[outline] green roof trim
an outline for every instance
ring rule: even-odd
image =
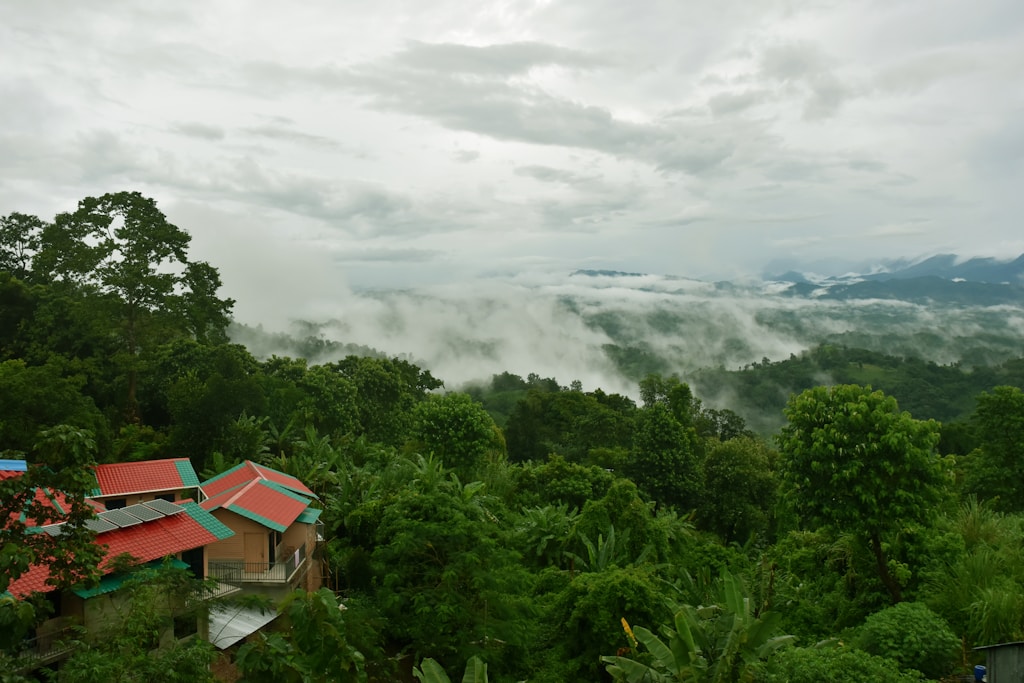
[[[288,528],[279,524],[271,520],[256,513],[250,511],[237,505],[230,505],[232,506],[222,508],[249,519],[278,532],[284,532]]]
[[[203,482],[202,482],[200,486],[204,487],[236,471],[245,466],[245,461],[242,462],[219,474]]]
[[[271,489],[289,497],[296,501],[308,504],[311,500],[310,496],[299,493],[290,488],[276,483],[269,480],[260,480],[261,485],[266,486]]]
[[[189,461],[185,460],[186,461],[179,461],[175,463],[178,472],[183,486],[188,488],[199,487],[199,480],[194,469]]]
[[[185,508],[187,513],[205,529],[212,534],[219,540],[229,538],[234,535],[233,531],[210,513],[194,502],[177,503]]]
[[[120,589],[127,581],[140,575],[141,572],[123,572],[105,576],[101,578],[97,585],[90,588],[75,588],[71,591],[82,598],[87,599],[110,593]],[[142,572],[150,572],[164,565],[164,560],[155,560],[146,564]],[[169,565],[178,569],[189,569],[189,564],[175,558],[169,558]]]
[[[59,503],[55,493],[48,488],[41,489],[56,509],[63,514],[67,514],[69,510],[65,510]]]
[[[310,507],[303,511],[296,519],[297,522],[308,524],[316,522],[323,510]]]

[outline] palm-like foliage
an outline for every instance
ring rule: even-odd
[[[722,603],[700,607],[685,605],[676,611],[672,624],[662,625],[661,632],[665,640],[641,625],[633,629],[623,622],[635,650],[640,643],[648,650],[649,656],[635,659],[621,656],[607,656],[602,658],[614,680],[629,683],[731,683],[754,680],[760,664],[772,651],[792,641],[792,636],[776,636],[780,618],[778,614],[765,612],[756,617],[738,578],[726,572],[722,576]]]
[[[421,667],[414,667],[413,674],[421,683],[451,683],[451,680],[442,666],[435,659],[427,658],[422,661]],[[488,683],[487,664],[478,657],[473,655],[467,662],[464,674],[461,683]]]
[[[970,643],[979,645],[1018,640],[1024,636],[1024,600],[1021,596],[1024,585],[1024,553],[1020,548],[1021,520],[1019,516],[999,513],[972,497],[962,504],[955,514],[944,519],[949,528],[963,539],[965,550],[940,573],[936,574],[926,587],[927,603]]]
[[[575,509],[570,510],[568,504],[540,506],[524,509],[521,514],[521,519],[516,529],[516,538],[520,549],[524,556],[535,558],[538,565],[542,567],[558,565],[563,556],[565,547],[578,514]]]
[[[585,552],[585,556],[571,552],[566,552],[566,556],[572,560],[574,568],[584,571],[597,572],[604,571],[614,566],[624,567],[633,564],[642,564],[652,552],[652,546],[646,546],[637,557],[631,557],[628,551],[628,532],[617,542],[614,524],[607,527],[607,536],[599,533],[595,543],[584,532],[578,532],[578,537]]]

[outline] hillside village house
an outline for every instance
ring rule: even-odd
[[[126,577],[113,572],[113,560],[126,553],[140,563],[157,563],[168,557],[178,567],[188,567],[197,578],[215,578],[220,582],[217,594],[245,591],[276,599],[296,587],[314,590],[320,586],[320,571],[313,554],[318,540],[317,522],[320,511],[309,506],[317,497],[298,479],[248,461],[201,484],[187,458],[96,466],[97,487],[88,497],[98,516],[87,524],[96,534],[96,543],[108,546],[100,568],[105,573],[98,586],[59,591],[46,584],[50,568],[35,565],[8,586],[8,594],[18,600],[35,592],[46,593],[54,614],[36,629],[37,637],[25,645],[38,665],[66,656],[59,644],[72,623],[92,632],[100,627]],[[198,628],[177,624],[179,631],[163,637],[189,637],[197,632],[224,649],[272,620],[274,615],[239,609],[213,612],[209,623]],[[24,461],[0,460],[0,478],[19,476],[27,469]],[[62,511],[60,492],[37,490],[35,498]],[[59,534],[59,523],[38,528],[37,532]]]

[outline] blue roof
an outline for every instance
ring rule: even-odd
[[[0,459],[0,471],[18,471],[23,472],[27,471],[27,463],[25,460],[5,459]]]

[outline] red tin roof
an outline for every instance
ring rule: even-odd
[[[315,494],[297,478],[247,460],[221,474],[202,483],[201,487],[204,493],[208,498],[212,498],[246,483],[260,479],[271,482],[308,498],[318,498]]]
[[[206,510],[226,509],[282,533],[309,507],[310,499],[299,495],[272,482],[262,479],[255,479],[201,503],[201,507]]]
[[[199,486],[199,482],[190,461],[186,458],[175,458],[171,459],[96,465],[95,471],[98,487],[93,496],[104,497],[163,491],[172,491]]]
[[[120,555],[127,553],[140,562],[146,562],[207,545],[234,534],[194,502],[187,502],[182,505],[184,512],[96,534],[96,543],[107,546],[105,558],[100,563],[101,570],[109,572],[112,560]],[[46,592],[54,589],[45,582],[49,576],[49,568],[44,565],[35,565],[10,584],[7,591],[16,598],[22,598],[33,592]]]
[[[29,527],[58,523],[67,512],[71,506],[63,492],[41,487],[36,487],[33,492],[34,502],[39,503],[53,511],[52,518],[38,521],[25,516],[24,512],[14,512],[10,517],[19,519]],[[20,477],[27,471],[24,461],[0,461],[0,481]],[[86,498],[86,503],[99,513],[106,509],[102,502]],[[3,467],[3,463],[12,463],[20,462],[23,467],[11,469]],[[32,501],[27,501],[30,506]]]

